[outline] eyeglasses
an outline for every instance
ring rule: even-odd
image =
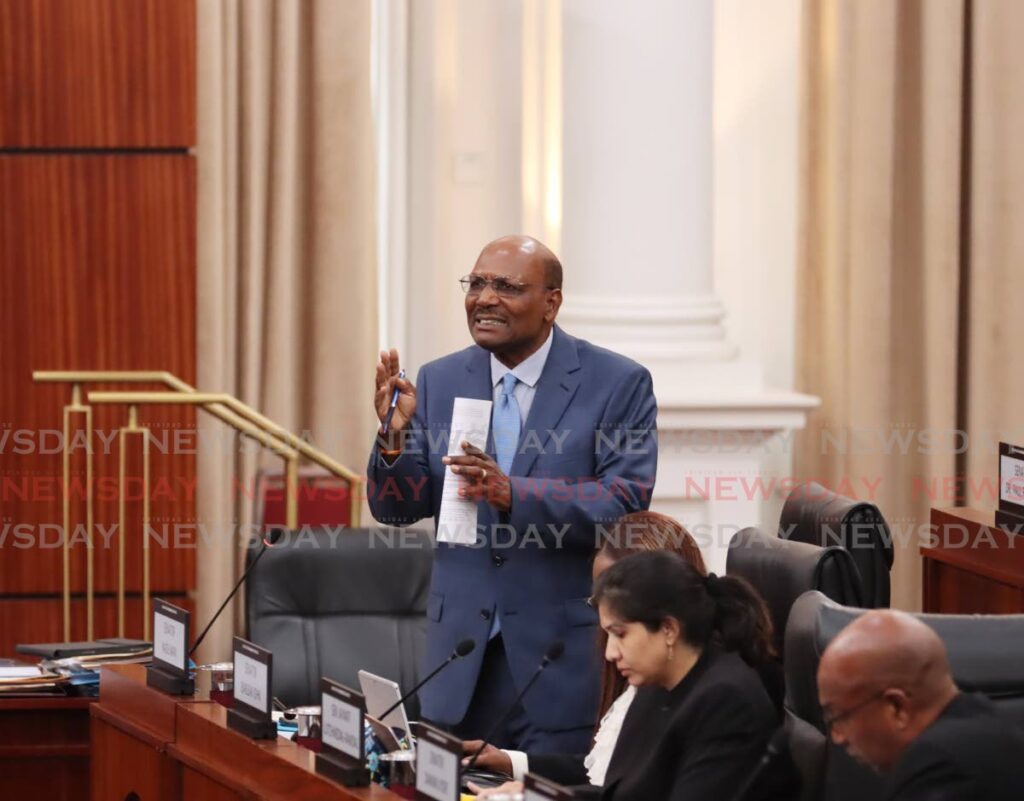
[[[859,703],[848,709],[838,713],[828,714],[823,714],[823,722],[827,732],[831,732],[835,726],[840,725],[871,703],[878,700],[883,697],[888,690],[884,689],[871,695]]]
[[[466,295],[475,296],[482,294],[488,286],[500,297],[508,299],[520,297],[532,284],[523,283],[506,276],[501,276],[492,278],[475,275],[468,275],[458,280]],[[556,287],[543,287],[549,290]]]

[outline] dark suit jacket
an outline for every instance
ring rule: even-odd
[[[595,647],[597,615],[586,602],[591,592],[591,565],[598,524],[609,524],[625,514],[648,508],[657,470],[656,406],[650,373],[635,361],[570,336],[557,326],[510,472],[513,499],[510,514],[499,513],[483,501],[478,506],[477,546],[438,544],[427,608],[428,627],[424,668],[440,665],[462,638],[473,637],[479,647],[436,676],[420,693],[423,717],[444,724],[456,724],[464,717],[477,682],[493,613],[499,612],[506,653],[514,682],[522,688],[553,641],[564,640],[565,654],[548,668],[522,701],[531,722],[542,729],[558,730],[594,725],[598,696],[600,656]],[[454,397],[493,400],[489,353],[476,345],[423,366],[417,378],[418,399],[408,447],[391,466],[374,449],[368,467],[370,509],[378,522],[405,525],[438,514]]]
[[[776,711],[757,673],[737,655],[710,645],[684,680],[670,692],[656,688],[640,688],[628,712],[610,762],[601,798],[605,801],[728,801],[739,791],[760,760],[778,723]]]
[[[885,799],[893,801],[1021,801],[1024,797],[1024,732],[999,715],[992,703],[982,695],[960,693],[937,718],[910,746],[887,779]]]

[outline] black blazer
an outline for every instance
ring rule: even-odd
[[[688,675],[671,692],[658,688],[641,688],[629,709],[609,765],[602,801],[713,801],[728,801],[739,791],[760,760],[778,723],[776,711],[757,672],[746,664],[739,655],[709,645]]]
[[[938,718],[912,743],[887,779],[885,799],[893,801],[1019,801],[1024,797],[1024,732],[1000,716],[990,701],[980,695],[962,693],[954,698]]]

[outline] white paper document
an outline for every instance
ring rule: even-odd
[[[476,540],[477,514],[477,501],[458,497],[458,492],[461,486],[461,478],[453,473],[450,466],[446,466],[438,521],[437,538],[439,542],[466,545],[473,545]],[[489,431],[492,401],[457,397],[454,401],[447,455],[463,455],[461,443],[466,440],[481,450],[485,450]]]

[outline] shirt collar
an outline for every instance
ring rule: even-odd
[[[554,328],[553,326],[547,338],[541,347],[526,359],[511,370],[499,361],[494,354],[490,354],[490,362],[492,386],[496,386],[508,372],[512,372],[519,381],[531,387],[535,386],[539,379],[543,370],[552,345]]]

